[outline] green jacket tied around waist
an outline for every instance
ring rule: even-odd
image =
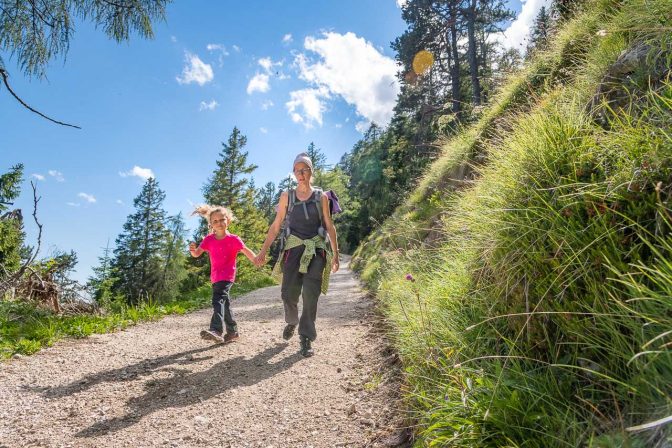
[[[284,250],[280,255],[273,269],[272,276],[280,283],[282,279],[284,253],[288,250],[303,245],[305,246],[300,262],[299,272],[304,274],[308,272],[308,267],[312,259],[316,254],[316,249],[321,249],[325,250],[326,256],[326,263],[323,272],[322,279],[321,292],[326,295],[329,284],[329,280],[333,255],[330,245],[319,235],[309,239],[303,240],[294,235],[289,235],[286,241]]]

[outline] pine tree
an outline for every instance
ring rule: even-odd
[[[186,232],[185,227],[185,223],[180,212],[178,215],[167,218],[167,236],[163,255],[165,260],[161,282],[162,288],[162,300],[167,301],[174,299],[182,282],[187,274],[185,263],[187,256],[183,248],[187,245],[185,239]]]
[[[217,168],[204,186],[203,192],[206,203],[213,205],[221,205],[231,209],[237,220],[232,223],[230,231],[240,236],[249,247],[257,247],[262,244],[267,228],[267,221],[255,203],[256,190],[251,188],[249,176],[257,169],[256,165],[247,163],[248,153],[244,148],[248,140],[235,126],[227,142],[222,144],[223,148],[219,155],[220,159],[216,161]]]
[[[270,224],[273,220],[275,215],[276,197],[276,185],[272,182],[268,182],[264,187],[257,191],[256,204],[257,207],[262,213]]]
[[[547,43],[550,31],[551,23],[551,19],[546,7],[542,6],[537,15],[531,30],[526,55],[528,59],[531,56],[535,50],[543,49]]]
[[[27,76],[45,77],[47,68],[52,59],[60,55],[65,57],[69,48],[71,38],[75,33],[75,25],[78,20],[90,20],[95,28],[103,30],[108,37],[119,42],[130,39],[131,34],[137,34],[145,38],[153,38],[152,22],[164,20],[165,16],[165,8],[169,0],[99,1],[64,0],[45,0],[37,2],[33,0],[1,0],[0,5],[0,80],[17,100],[26,108],[25,102],[10,88],[8,71],[1,54],[7,54],[16,59],[16,64]],[[68,125],[38,113],[43,117],[59,124]],[[29,107],[30,111],[37,112]]]
[[[220,159],[216,161],[217,168],[203,188],[204,198],[208,204],[224,206],[233,210],[240,208],[245,192],[249,185],[249,181],[246,176],[258,169],[256,165],[246,163],[248,154],[244,149],[248,139],[241,134],[238,128],[234,127],[227,143],[222,143],[223,148],[219,155]]]
[[[313,165],[312,173],[313,179],[313,183],[317,186],[322,187],[323,180],[322,176],[326,168],[326,156],[319,147],[318,149],[312,141],[307,148],[306,152],[311,160]]]
[[[19,196],[21,183],[23,180],[23,164],[17,164],[11,168],[8,172],[0,176],[0,280],[19,269],[21,257],[21,249],[24,239],[22,216],[20,210],[8,211],[14,200]]]
[[[88,278],[87,285],[93,298],[99,305],[106,308],[110,306],[113,294],[112,290],[115,280],[113,266],[112,250],[108,239],[107,246],[103,249],[103,255],[98,258],[99,265],[92,268],[94,274]]]
[[[113,265],[117,278],[113,288],[114,292],[123,294],[129,304],[136,304],[143,298],[151,297],[156,300],[163,292],[161,283],[164,261],[164,251],[167,232],[165,224],[166,218],[166,213],[162,208],[162,204],[165,198],[165,193],[159,188],[158,183],[154,178],[150,178],[144,185],[140,194],[134,199],[135,213],[129,215],[123,227],[123,231],[116,239],[115,257]]]

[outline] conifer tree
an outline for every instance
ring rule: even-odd
[[[94,300],[100,305],[104,307],[109,306],[112,298],[112,288],[115,281],[113,266],[112,248],[110,248],[109,239],[106,246],[103,250],[103,255],[97,258],[99,265],[92,268],[93,274],[87,281],[87,287],[91,290],[91,294]]]
[[[180,211],[179,215],[168,217],[166,224],[167,230],[166,241],[164,249],[164,259],[163,272],[161,281],[162,289],[162,300],[172,300],[178,291],[181,283],[186,276],[186,270],[185,263],[187,255],[184,250],[187,245],[185,238],[186,233],[184,220]]]
[[[135,213],[129,215],[123,227],[123,231],[116,239],[115,257],[113,265],[117,278],[113,288],[115,292],[123,294],[129,304],[137,304],[141,299],[150,297],[156,300],[163,291],[161,282],[164,263],[164,252],[167,233],[165,224],[166,214],[162,207],[166,195],[159,187],[155,178],[149,178],[143,187],[141,192],[134,200]]]
[[[216,161],[217,168],[202,189],[206,203],[213,205],[222,205],[232,210],[236,219],[231,227],[231,232],[239,235],[249,247],[259,246],[263,241],[267,227],[267,222],[263,215],[257,208],[255,202],[256,189],[251,188],[249,176],[257,169],[256,165],[247,163],[248,153],[244,149],[248,139],[235,126],[227,142],[222,144],[223,150],[219,153],[220,158]]]
[[[312,141],[307,148],[306,152],[311,160],[313,165],[312,176],[313,174],[313,182],[317,187],[322,187],[323,179],[323,175],[326,168],[326,156],[319,147],[318,149]]]
[[[19,196],[21,183],[23,179],[23,164],[17,164],[10,169],[7,173],[0,175],[0,267],[0,280],[19,269],[21,256],[21,249],[24,239],[22,216],[20,210],[16,211],[8,211],[14,200]]]
[[[529,42],[527,48],[527,58],[529,58],[535,50],[542,49],[544,48],[548,40],[551,24],[551,19],[546,7],[542,5],[536,17],[530,33]]]
[[[269,223],[271,223],[275,216],[276,196],[276,185],[272,182],[267,182],[257,193],[256,203],[257,207],[262,213]]]

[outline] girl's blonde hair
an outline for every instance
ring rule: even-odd
[[[211,223],[211,215],[216,212],[220,213],[226,218],[229,223],[233,222],[236,219],[231,210],[223,206],[216,206],[204,204],[204,205],[197,205],[191,215],[199,215],[207,220],[209,231],[213,231]]]

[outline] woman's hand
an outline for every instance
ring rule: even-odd
[[[259,253],[255,258],[255,260],[254,264],[258,267],[262,267],[266,262],[266,252],[262,250]]]
[[[336,273],[339,269],[340,266],[339,255],[340,254],[336,253],[333,258],[332,261],[332,267],[331,271],[332,273]]]

